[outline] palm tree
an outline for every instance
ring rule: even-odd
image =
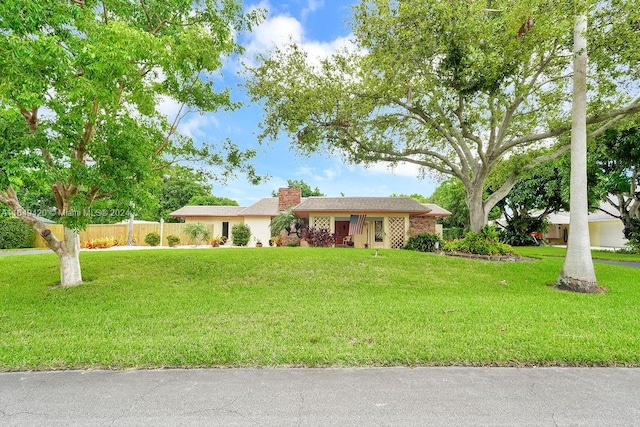
[[[587,29],[587,10],[582,10],[577,13],[574,29],[573,95],[572,110],[571,151],[570,196],[570,230],[565,261],[557,283],[558,288],[575,292],[596,293],[604,291],[597,284],[590,248],[590,242],[587,216],[588,212],[587,189],[587,137],[586,116],[587,94],[587,42],[585,34]],[[583,1],[582,7],[587,8]]]
[[[292,209],[289,209],[282,212],[271,220],[270,226],[271,236],[278,236],[282,231],[286,231],[288,235],[294,233],[300,238],[302,237],[302,233],[306,223],[294,213]]]

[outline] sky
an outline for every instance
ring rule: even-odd
[[[255,148],[259,154],[251,161],[260,175],[268,175],[269,179],[258,185],[252,185],[242,173],[223,184],[213,182],[213,195],[234,199],[242,206],[247,206],[262,198],[271,196],[272,191],[287,185],[287,180],[302,180],[330,197],[351,196],[388,196],[394,193],[430,195],[438,184],[432,177],[419,178],[418,166],[405,164],[390,170],[386,162],[367,167],[348,163],[338,155],[320,152],[310,156],[300,155],[285,137],[275,141],[258,142],[258,125],[264,119],[261,105],[251,103],[244,92],[238,59],[227,61],[221,72],[221,78],[215,83],[230,86],[233,100],[242,102],[243,106],[232,112],[218,112],[204,115],[192,114],[182,121],[179,130],[198,141],[219,142],[226,138],[243,148]],[[249,34],[241,35],[238,40],[246,49],[245,60],[292,39],[313,55],[328,56],[338,48],[347,45],[352,35],[348,23],[350,19],[350,7],[355,0],[244,0],[244,7],[248,10],[257,7],[268,10],[265,20]],[[170,113],[175,106],[170,101],[161,106],[161,110]]]

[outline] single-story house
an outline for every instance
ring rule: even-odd
[[[394,197],[316,197],[302,198],[299,188],[280,188],[278,197],[264,198],[247,207],[215,206],[186,206],[172,213],[171,216],[184,218],[186,222],[201,222],[211,226],[214,235],[231,237],[231,229],[235,223],[244,223],[250,227],[252,235],[249,246],[255,246],[258,240],[266,244],[271,237],[269,226],[272,218],[284,211],[290,209],[299,217],[305,220],[310,228],[325,229],[337,234],[337,244],[344,244],[348,239],[357,247],[386,248],[402,248],[410,236],[426,232],[435,233],[442,230],[436,223],[436,218],[451,215],[448,211],[434,204],[422,204],[410,198]]]
[[[623,229],[624,229],[622,221],[616,217],[618,215],[616,209],[610,204],[606,202],[602,202],[597,210],[588,215],[588,219],[590,238],[590,243],[592,247],[603,247],[620,248],[625,246],[628,241],[624,236]],[[570,229],[570,213],[565,211],[560,211],[547,216],[551,227],[544,237],[552,244],[563,245],[567,243],[568,236]]]

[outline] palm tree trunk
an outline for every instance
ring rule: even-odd
[[[570,227],[566,258],[557,284],[558,288],[575,292],[594,293],[603,291],[597,284],[590,248],[590,240],[588,224],[587,177],[587,153],[586,142],[587,138],[586,119],[587,93],[587,64],[588,60],[586,35],[587,23],[586,11],[579,11],[575,21],[574,32],[573,94],[571,145],[570,207]]]

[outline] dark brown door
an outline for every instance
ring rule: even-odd
[[[343,239],[348,235],[349,225],[349,221],[336,221],[335,224],[335,232],[337,236],[336,239],[336,244],[343,244]]]

